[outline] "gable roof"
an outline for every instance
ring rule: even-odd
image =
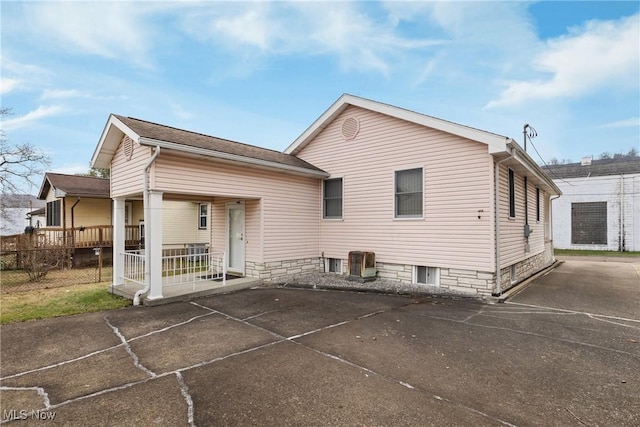
[[[506,144],[512,140],[508,137],[448,121],[376,101],[348,94],[344,94],[333,104],[285,150],[285,153],[296,154],[313,139],[340,114],[351,105],[424,126],[483,143],[489,146],[489,154],[508,152]]]
[[[640,173],[640,157],[620,157],[620,158],[593,160],[590,165],[583,165],[580,163],[574,163],[558,165],[547,165],[541,168],[550,175],[552,179],[579,178],[590,176],[604,176],[626,174]]]
[[[134,118],[111,114],[92,159],[92,167],[108,167],[112,158],[120,143],[123,133],[142,145],[162,148],[211,157],[227,161],[236,162],[284,170],[291,172],[321,177],[329,176],[326,172],[295,156],[277,151],[172,127]],[[122,132],[116,136],[110,135],[114,126]]]
[[[67,197],[71,196],[76,197],[110,198],[110,180],[106,178],[93,177],[89,176],[60,174],[48,172],[46,173],[38,195],[38,199],[46,199],[48,193],[51,187],[58,191],[57,197]]]
[[[553,194],[562,194],[559,189],[552,180],[518,144],[511,138],[430,116],[387,104],[347,94],[344,94],[333,104],[285,150],[285,153],[297,154],[337,117],[347,108],[351,105],[420,125],[452,134],[487,145],[489,154],[493,155],[498,160],[510,157],[510,161],[519,167],[522,173],[536,177],[541,184],[542,188]]]

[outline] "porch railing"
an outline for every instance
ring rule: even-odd
[[[162,281],[163,287],[190,284],[194,290],[197,282],[218,281],[226,285],[225,251],[217,252],[211,251],[186,253],[182,250],[164,250],[162,258]],[[124,280],[131,282],[144,285],[145,281],[145,258],[144,251],[124,251]]]

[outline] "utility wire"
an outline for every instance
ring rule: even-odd
[[[575,185],[571,183],[556,175],[551,168],[544,160],[533,143],[532,138],[527,134],[525,134],[534,150],[535,151],[542,162],[547,168],[546,172],[547,171],[557,179],[564,182],[569,185],[573,186]]]

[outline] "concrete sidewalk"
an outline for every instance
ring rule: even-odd
[[[27,417],[8,425],[43,425],[41,418],[54,417],[53,425],[149,425],[184,426],[269,425],[287,426],[364,425],[599,425],[634,426],[640,424],[640,322],[636,316],[611,315],[615,304],[563,307],[560,282],[576,272],[569,261],[504,304],[484,304],[476,300],[416,298],[374,294],[288,289],[256,289],[162,306],[133,308],[2,326],[1,407],[4,420]],[[630,293],[620,293],[621,314],[629,313],[636,285],[624,282]],[[598,281],[604,293],[616,278]],[[570,282],[579,286],[586,278],[579,276]],[[594,271],[582,269],[591,277]]]

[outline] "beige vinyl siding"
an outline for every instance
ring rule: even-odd
[[[151,155],[151,149],[134,143],[134,148],[132,156],[130,160],[126,160],[123,150],[123,145],[120,144],[111,162],[111,197],[116,197],[142,193],[143,189],[143,170]]]
[[[170,193],[211,196],[214,201],[212,220],[212,238],[217,250],[224,248],[225,224],[225,214],[223,201],[250,199],[245,201],[245,237],[248,241],[246,251],[246,259],[250,261],[263,262],[319,256],[318,247],[318,221],[320,214],[318,191],[319,180],[290,174],[280,173],[249,166],[241,166],[177,155],[169,155],[166,150],[156,161],[151,185],[153,189]]]
[[[85,198],[81,198],[79,202],[73,210],[74,214],[74,224],[75,228],[102,225],[111,225],[112,212],[111,203],[111,199]],[[65,217],[66,228],[71,228],[72,217],[71,213],[72,207],[76,202],[77,198],[71,197],[67,197],[65,203],[66,208]]]
[[[509,218],[509,199],[508,166],[500,165],[500,187],[501,191],[500,202],[500,214],[501,268],[511,265],[544,251],[545,201],[547,196],[544,191],[540,190],[540,221],[536,222],[536,182],[532,179],[528,178],[528,201],[529,223],[532,232],[529,238],[530,252],[525,252],[525,240],[524,236],[525,214],[524,177],[514,170],[515,180],[516,218]]]
[[[198,209],[199,203],[195,202],[183,201],[163,200],[163,245],[185,245],[195,243],[209,243],[209,235],[208,230],[200,230],[198,227]]]
[[[343,200],[344,208],[342,220],[320,220],[320,249],[326,257],[346,259],[349,251],[360,250],[376,252],[377,259],[383,262],[434,266],[489,271],[494,269],[493,229],[491,216],[492,200],[493,160],[484,144],[479,143],[356,107],[350,106],[297,155],[336,177],[343,177]],[[424,219],[394,219],[394,171],[414,168],[424,168]],[[356,117],[360,122],[360,131],[354,140],[345,141],[341,134],[342,121],[348,117]],[[317,188],[320,204],[322,187],[320,183]]]

